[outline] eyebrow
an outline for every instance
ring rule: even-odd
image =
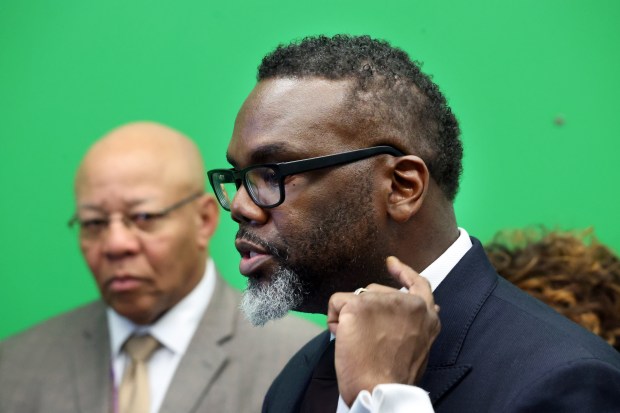
[[[250,156],[250,165],[253,165],[267,163],[274,163],[276,159],[280,158],[280,159],[289,157],[292,158],[298,153],[290,146],[292,145],[285,143],[274,143],[259,147]],[[230,154],[227,152],[226,157],[227,160],[236,170],[237,164]]]

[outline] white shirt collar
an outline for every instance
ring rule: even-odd
[[[212,297],[215,287],[215,268],[213,260],[209,258],[206,266],[205,273],[200,281],[191,292],[153,324],[144,326],[136,324],[120,315],[109,306],[107,310],[107,316],[112,357],[117,357],[120,353],[123,344],[133,332],[148,333],[154,337],[167,349],[182,356],[186,350]]]
[[[426,268],[419,273],[429,280],[433,292],[473,245],[469,236],[466,230],[462,228],[459,228],[460,235],[454,243],[441,255]]]

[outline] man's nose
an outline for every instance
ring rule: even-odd
[[[249,195],[247,191],[243,185],[241,185],[236,192],[232,200],[230,210],[232,219],[238,223],[248,223],[254,225],[262,225],[267,221],[268,217],[266,210],[256,205]]]
[[[107,229],[103,235],[103,249],[105,254],[111,259],[116,259],[137,253],[140,247],[140,243],[137,234],[124,219],[111,219]]]

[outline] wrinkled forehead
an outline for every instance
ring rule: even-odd
[[[173,198],[190,191],[194,191],[194,181],[188,173],[183,163],[156,156],[146,151],[134,151],[130,150],[125,152],[109,153],[101,153],[86,160],[82,165],[75,181],[75,189],[76,201],[80,203],[84,202],[98,204],[127,204],[139,199],[160,199],[165,202],[167,198]]]
[[[352,82],[340,80],[336,81],[317,78],[294,79],[286,78],[261,80],[250,94],[239,111],[227,153],[227,158],[232,165],[239,168],[258,163],[268,162],[277,155],[297,154],[309,156],[341,149],[345,140],[351,133],[346,109]]]

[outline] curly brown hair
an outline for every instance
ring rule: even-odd
[[[599,242],[591,229],[577,231],[548,231],[543,229],[510,230],[500,231],[485,248],[488,256],[498,273],[522,289],[599,336],[620,351],[620,259],[608,248]]]

